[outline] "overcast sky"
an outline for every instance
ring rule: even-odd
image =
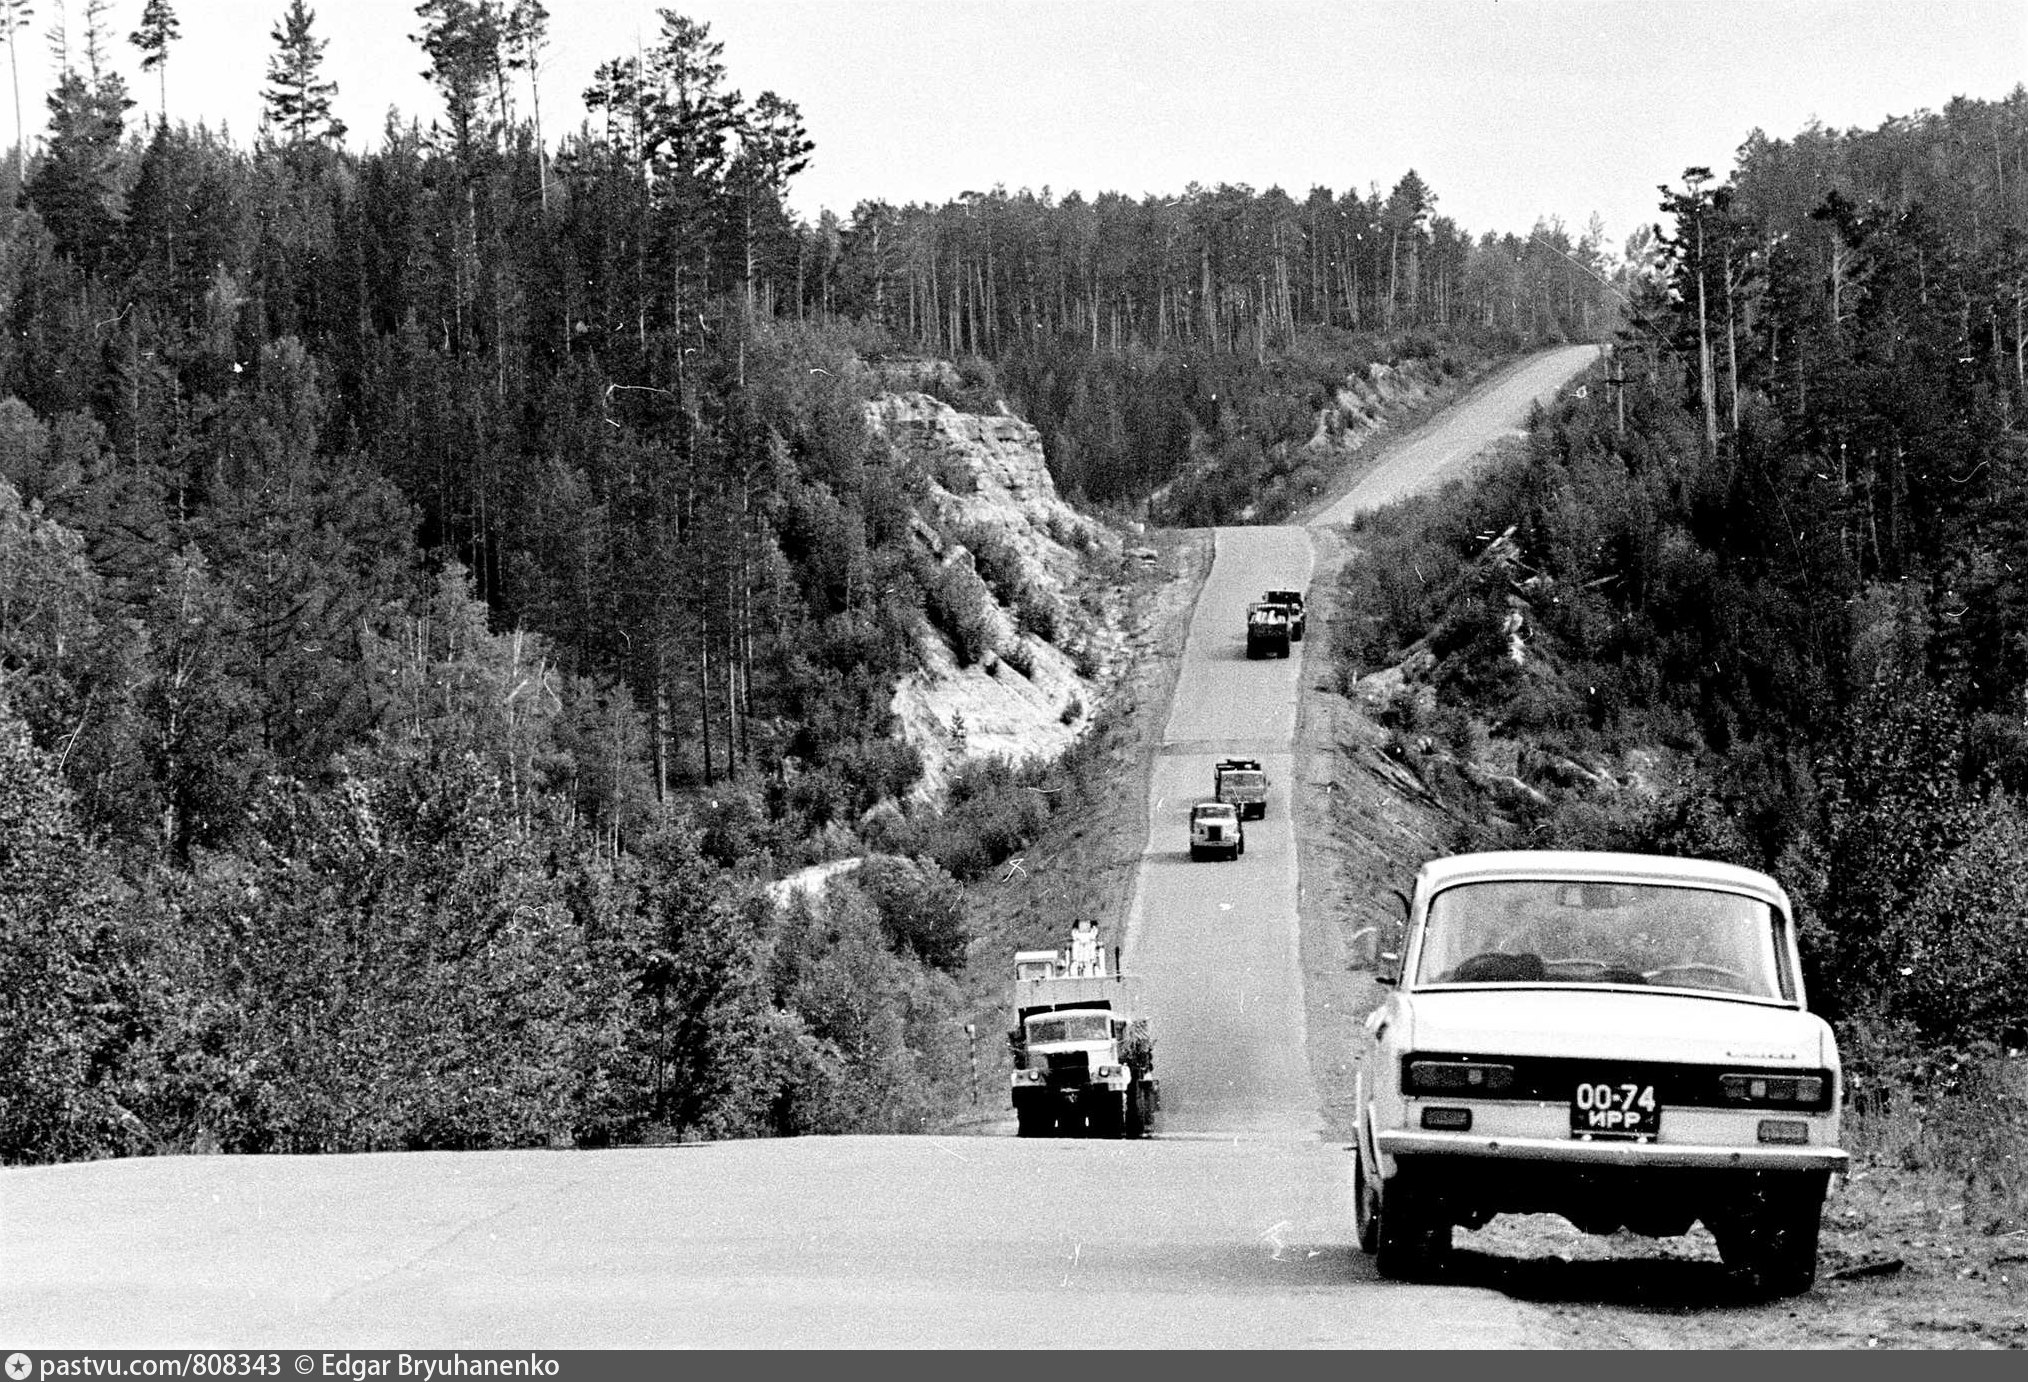
[[[1963,95],[1998,100],[2028,77],[2028,4],[2021,0],[1054,0],[693,0],[673,6],[722,40],[729,83],[750,98],[769,88],[799,105],[817,150],[790,197],[806,216],[825,206],[847,215],[860,199],[941,202],[969,189],[1175,193],[1191,182],[1280,186],[1299,199],[1314,185],[1388,189],[1412,166],[1437,193],[1437,209],[1471,231],[1525,231],[1541,216],[1559,216],[1576,233],[1598,212],[1614,245],[1656,216],[1657,186],[1697,163],[1724,173],[1751,129],[1786,138],[1814,119],[1834,128],[1865,127]],[[237,144],[251,142],[282,0],[173,0],[183,29],[167,69],[170,118],[228,126]],[[328,40],[325,64],[355,148],[377,142],[389,106],[429,122],[441,109],[422,77],[414,0],[315,0],[316,31]],[[583,119],[582,92],[599,62],[655,40],[658,6],[643,0],[549,0],[553,35],[541,92],[549,137]],[[35,0],[33,30],[21,37],[22,104],[32,135],[47,117],[41,99],[52,64],[43,35],[62,2],[76,43],[86,0]],[[159,91],[128,42],[144,0],[113,0],[117,57],[143,112],[157,108]]]

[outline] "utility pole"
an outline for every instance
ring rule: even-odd
[[[1617,346],[1608,343],[1607,350],[1605,383],[1614,393],[1616,413],[1616,435],[1623,438],[1625,434],[1625,396],[1626,374]]]

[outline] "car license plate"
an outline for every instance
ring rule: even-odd
[[[1589,1138],[1651,1140],[1658,1136],[1660,1111],[1653,1084],[1647,1081],[1579,1081],[1573,1091],[1571,1106],[1571,1128],[1574,1136]]]

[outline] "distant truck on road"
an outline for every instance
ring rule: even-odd
[[[1282,607],[1287,613],[1289,625],[1289,635],[1292,642],[1303,641],[1305,626],[1305,601],[1303,591],[1295,589],[1271,589],[1265,592],[1263,603]]]
[[[1254,759],[1233,758],[1219,761],[1214,767],[1215,799],[1238,807],[1242,819],[1264,819],[1268,793],[1268,778],[1260,762]]]
[[[1020,1136],[1077,1135],[1141,1137],[1151,1131],[1159,1102],[1159,1086],[1153,1075],[1154,1055],[1147,1019],[1133,1015],[1132,985],[1116,968],[1109,973],[1094,921],[1074,924],[1070,949],[1017,951],[1013,1003],[1017,1026],[1007,1033],[1015,1064],[1010,1087]]]
[[[1273,656],[1287,658],[1290,654],[1290,623],[1286,607],[1267,603],[1255,603],[1248,608],[1246,634],[1246,652],[1249,659]]]

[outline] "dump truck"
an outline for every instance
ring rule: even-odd
[[[1268,794],[1268,779],[1261,763],[1256,759],[1233,758],[1221,760],[1214,765],[1215,800],[1237,806],[1243,819],[1264,818]]]
[[[1014,1060],[1010,1089],[1020,1137],[1063,1136],[1141,1137],[1151,1131],[1160,1098],[1147,1019],[1133,1014],[1133,984],[1118,971],[1117,956],[1110,971],[1093,921],[1074,924],[1069,950],[1025,950],[1016,953],[1013,1004],[1016,1026],[1007,1033]]]
[[[1281,606],[1288,614],[1290,639],[1294,642],[1301,642],[1304,636],[1305,618],[1305,599],[1303,591],[1296,589],[1269,589],[1264,594],[1263,603]]]
[[[1246,634],[1246,651],[1248,658],[1275,656],[1286,658],[1290,655],[1290,624],[1287,609],[1283,606],[1263,602],[1251,605],[1248,610]]]

